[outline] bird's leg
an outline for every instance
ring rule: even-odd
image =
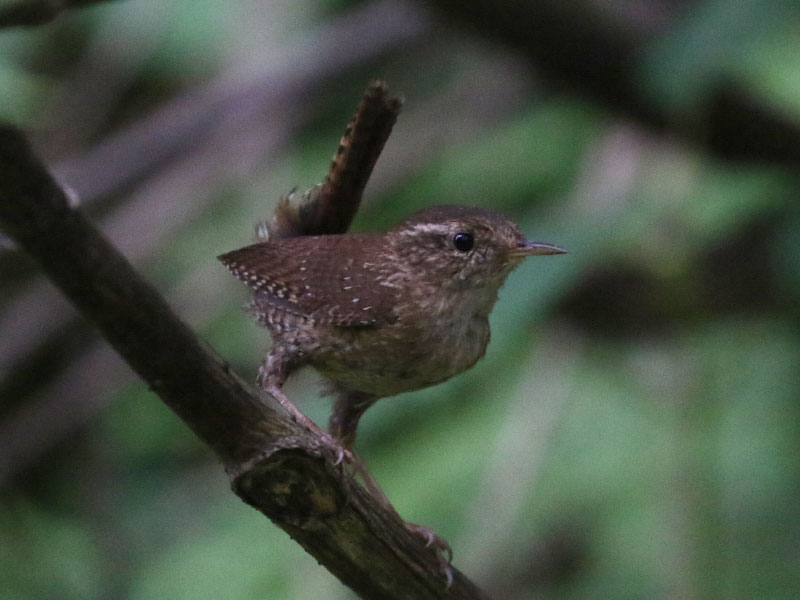
[[[357,427],[360,418],[366,410],[376,402],[378,398],[374,395],[336,388],[335,392],[337,396],[329,422],[329,432],[345,447],[352,449],[355,440]]]
[[[276,400],[277,400],[290,415],[294,421],[315,433],[325,446],[334,451],[337,457],[335,464],[338,465],[344,462],[352,463],[354,459],[349,449],[344,447],[295,406],[280,389],[290,373],[298,368],[301,363],[298,350],[293,352],[291,348],[278,343],[267,355],[258,370],[257,381],[260,386]]]
[[[370,473],[364,462],[352,451],[359,419],[363,414],[378,398],[373,395],[337,388],[336,392],[337,398],[329,422],[330,433],[346,448],[352,452],[353,460],[352,465],[355,473],[360,475],[367,489],[374,498],[380,502],[383,507],[397,515],[411,532],[422,537],[426,543],[426,547],[434,549],[440,564],[440,569],[445,577],[448,589],[452,582],[452,571],[450,564],[453,555],[450,545],[444,540],[436,535],[431,528],[418,525],[404,521]]]
[[[370,473],[364,462],[352,451],[356,435],[357,427],[360,418],[366,410],[379,399],[373,395],[341,388],[337,386],[334,390],[336,400],[329,421],[329,431],[343,446],[352,452],[355,458],[353,463],[354,472],[361,476],[368,491],[386,507],[394,511],[392,505]]]
[[[344,389],[336,387],[334,391],[337,397],[329,421],[329,430],[332,436],[340,442],[342,446],[351,452],[354,458],[352,464],[355,472],[361,476],[369,492],[385,506],[392,507],[385,495],[371,475],[365,464],[355,453],[353,449],[359,419],[368,408],[377,401],[377,397],[373,395]]]

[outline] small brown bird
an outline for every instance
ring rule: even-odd
[[[303,236],[261,242],[221,255],[218,259],[238,278],[255,290],[251,308],[260,323],[270,331],[274,343],[259,370],[258,383],[282,404],[297,421],[316,427],[279,390],[289,375],[305,365],[312,366],[331,382],[336,399],[328,430],[348,452],[353,447],[358,422],[364,411],[381,398],[434,385],[472,367],[484,355],[490,336],[488,318],[507,275],[527,256],[565,253],[563,249],[550,244],[527,241],[515,224],[499,214],[482,209],[459,206],[436,206],[419,211],[386,233]]]

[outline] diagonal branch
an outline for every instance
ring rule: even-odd
[[[159,397],[214,451],[224,464],[236,493],[287,532],[333,574],[363,598],[451,598],[478,599],[486,596],[455,569],[453,586],[447,590],[435,555],[392,514],[334,465],[335,458],[319,443],[313,434],[274,410],[174,314],[156,290],[143,280],[122,255],[96,230],[81,212],[69,204],[68,198],[33,153],[24,137],[13,127],[0,126],[0,226],[23,248],[84,315],[96,324],[106,338]]]

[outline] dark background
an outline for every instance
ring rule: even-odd
[[[269,215],[282,192],[319,182],[367,82],[381,77],[407,102],[371,181],[354,230],[379,231],[422,205],[453,202],[491,207],[515,218],[530,237],[568,247],[567,256],[530,259],[511,276],[492,315],[493,337],[486,358],[466,374],[435,388],[382,401],[363,418],[358,448],[404,518],[431,526],[454,546],[455,563],[496,598],[790,599],[800,593],[800,360],[800,177],[800,2],[706,0],[388,2],[127,0],[69,12],[42,28],[0,30],[0,118],[24,127],[61,182],[189,323],[250,380],[269,341],[241,310],[248,293],[213,257],[253,240],[252,223]],[[4,247],[0,262],[0,598],[351,598],[351,594],[283,533],[231,494],[221,466],[19,253]],[[315,418],[325,423],[329,406],[313,373],[292,380],[286,392]]]

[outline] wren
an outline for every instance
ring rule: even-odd
[[[250,309],[271,334],[274,343],[259,370],[258,382],[300,422],[316,428],[279,390],[290,374],[303,366],[312,366],[332,384],[335,402],[329,424],[330,433],[348,453],[352,449],[360,416],[378,399],[438,384],[472,367],[484,355],[490,336],[488,316],[509,273],[527,256],[560,254],[566,251],[551,244],[527,241],[515,224],[499,214],[484,209],[449,205],[423,209],[386,233],[354,233],[293,237],[264,241],[221,255],[218,259],[239,279],[255,290]]]

